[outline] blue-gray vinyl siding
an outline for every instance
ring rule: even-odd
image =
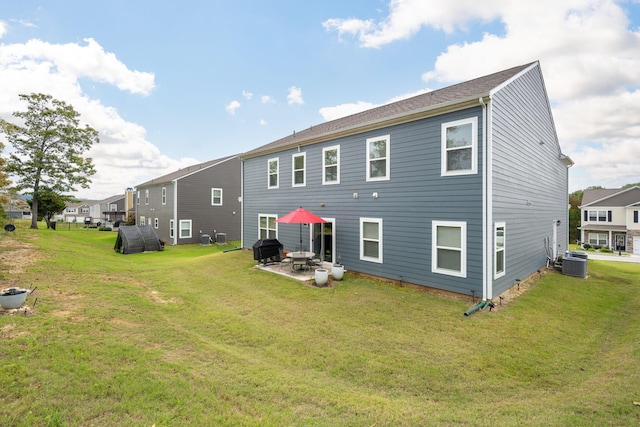
[[[154,225],[154,220],[158,217],[158,227],[155,231],[159,239],[171,244],[175,241],[179,244],[201,243],[201,234],[207,234],[214,238],[214,230],[218,233],[225,233],[228,240],[239,240],[241,236],[241,170],[240,161],[236,156],[223,162],[194,172],[189,175],[179,178],[174,181],[161,182],[138,188],[140,196],[139,202],[136,206],[136,216],[139,223],[141,215],[145,217],[146,224]],[[181,220],[191,220],[191,238],[179,238],[179,225]],[[212,188],[221,188],[223,192],[223,199],[222,206],[211,206],[211,194]],[[174,229],[175,239],[170,236],[170,223],[171,219],[175,219]],[[162,187],[166,188],[166,204],[162,204]],[[149,189],[149,205],[145,201],[145,192]]]
[[[473,290],[476,296],[482,295],[482,168],[481,160],[482,111],[479,107],[468,109],[306,146],[246,159],[243,166],[243,199],[244,203],[243,246],[250,247],[258,238],[258,214],[271,214],[280,217],[300,206],[326,218],[335,218],[336,257],[350,270],[387,278],[467,294]],[[478,118],[478,173],[470,175],[441,177],[441,123],[470,118]],[[432,221],[464,221],[467,225],[467,278],[462,278],[431,272],[432,236]],[[390,134],[390,146],[389,181],[366,182],[366,139]],[[383,220],[383,264],[360,260],[360,218],[379,218]],[[340,145],[340,184],[322,185],[322,148]],[[299,244],[299,225],[277,224],[277,236],[287,250],[295,250]],[[292,154],[306,152],[306,187],[292,187]],[[273,158],[279,158],[279,189],[267,189],[267,161]],[[309,248],[309,227],[303,226],[303,246]],[[378,193],[378,199],[371,197],[374,192]]]
[[[557,249],[559,256],[566,250],[568,242],[568,168],[560,160],[560,150],[542,77],[539,67],[535,67],[499,91],[492,98],[493,192],[493,222],[506,222],[506,267],[504,276],[493,282],[493,297],[514,285],[517,279],[524,279],[546,265],[547,253],[545,247],[545,238],[552,238],[553,219],[562,221],[557,228]]]

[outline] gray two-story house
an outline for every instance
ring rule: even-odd
[[[249,248],[259,238],[276,237],[289,251],[299,247],[299,227],[276,223],[276,219],[301,206],[324,218],[328,223],[304,226],[304,250],[313,250],[328,262],[340,261],[349,270],[490,300],[544,267],[549,259],[568,248],[568,167],[574,164],[560,149],[539,62],[533,62],[307,128],[241,155],[243,163],[243,247]],[[324,244],[317,245],[319,235]]]
[[[169,244],[202,243],[202,235],[209,235],[212,240],[216,240],[216,235],[223,235],[228,240],[240,240],[241,208],[241,164],[238,156],[230,156],[187,167],[136,186],[136,224],[141,225],[149,224],[153,227],[158,238]]]

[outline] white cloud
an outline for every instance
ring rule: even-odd
[[[235,115],[236,110],[241,106],[240,102],[236,100],[233,100],[225,107],[226,111],[230,113],[228,114]]]
[[[0,38],[1,38],[7,33],[8,29],[7,30],[7,25],[4,21],[0,20]]]
[[[293,86],[289,88],[289,93],[287,97],[288,104],[291,105],[296,104],[300,104],[300,105],[304,104],[304,101],[302,97],[302,91],[301,89],[294,86]]]
[[[360,101],[353,103],[346,103],[331,107],[322,107],[319,111],[325,121],[329,121],[350,115],[376,107],[408,98],[427,92],[427,90],[420,90],[415,92],[405,94],[397,96],[381,104],[375,104],[370,102]]]
[[[471,23],[499,23],[497,31],[486,32],[475,41],[451,45],[438,56],[433,69],[424,73],[423,78],[426,83],[439,82],[443,85],[466,80],[513,66],[540,59],[562,149],[576,161],[569,175],[579,177],[576,181],[592,179],[581,187],[576,187],[572,177],[571,188],[577,189],[592,185],[619,185],[640,181],[640,169],[629,166],[640,163],[636,139],[640,134],[640,55],[640,33],[636,26],[630,27],[629,18],[619,2],[612,0],[538,0],[534,2],[517,2],[501,0],[443,2],[434,0],[390,0],[388,16],[379,21],[346,19],[330,19],[323,24],[328,31],[337,31],[341,37],[346,34],[354,35],[362,47],[381,48],[392,42],[409,38],[423,27],[429,27],[449,33],[466,29]],[[595,163],[606,159],[606,164],[599,168]]]
[[[269,124],[268,123],[266,120],[262,119],[260,119],[259,123],[261,126],[265,126]]]
[[[244,98],[248,100],[252,99],[254,93],[246,91],[242,91],[242,94]]]
[[[271,97],[267,95],[263,95],[262,97],[261,95],[261,101],[263,104],[274,103],[275,103],[275,100]]]
[[[180,167],[182,160],[174,160],[162,155],[156,147],[146,139],[146,131],[142,126],[125,120],[116,109],[102,104],[99,100],[91,99],[83,90],[80,83],[81,78],[107,83],[121,90],[139,94],[150,94],[155,85],[153,74],[130,70],[111,53],[105,52],[97,42],[90,40],[83,46],[76,44],[50,44],[35,39],[23,44],[4,44],[0,46],[0,117],[10,121],[14,120],[12,112],[25,110],[27,105],[19,99],[18,94],[45,93],[71,104],[80,114],[81,124],[87,123],[99,132],[100,142],[85,154],[93,159],[97,172],[92,178],[91,190],[78,190],[77,197],[100,198],[123,193],[125,188],[134,186],[154,177],[167,173]],[[13,147],[7,146],[5,151],[9,153]]]

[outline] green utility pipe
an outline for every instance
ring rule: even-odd
[[[239,247],[236,247],[236,248],[224,250],[223,253],[225,253],[233,251],[241,250],[243,248]]]
[[[487,303],[485,300],[481,301],[465,312],[464,311],[464,316],[468,316],[481,309],[483,309],[486,307]]]

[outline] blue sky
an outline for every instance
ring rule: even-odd
[[[115,0],[107,2],[25,0],[4,3],[0,11],[0,117],[12,120],[11,112],[26,109],[17,97],[20,93],[43,92],[68,102],[81,113],[81,118],[99,131],[101,142],[90,151],[98,171],[91,188],[77,193],[82,198],[104,198],[184,166],[246,151],[310,126],[391,101],[537,60],[541,63],[563,152],[577,162],[570,172],[570,191],[598,184],[609,188],[640,181],[640,7],[639,0],[538,0],[533,2],[454,0],[375,0],[310,2],[287,0],[221,2],[184,0],[180,2]]]

